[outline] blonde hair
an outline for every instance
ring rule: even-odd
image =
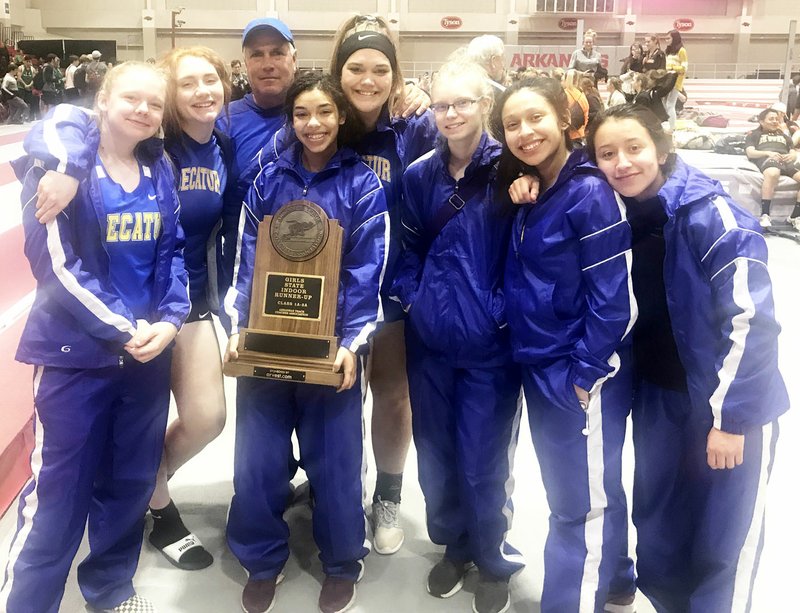
[[[181,60],[187,57],[195,57],[203,59],[209,62],[217,74],[222,84],[224,95],[223,107],[227,108],[231,95],[231,86],[224,60],[213,50],[204,46],[195,46],[186,48],[176,48],[166,53],[158,62],[158,67],[167,76],[167,86],[165,110],[163,120],[163,128],[167,139],[176,139],[181,135],[182,131],[176,98],[177,98],[177,70]]]
[[[490,78],[486,70],[481,66],[474,62],[464,59],[457,59],[446,62],[433,77],[431,87],[431,96],[433,99],[433,92],[439,82],[444,79],[465,79],[473,86],[479,98],[488,100],[487,111],[483,114],[482,121],[484,129],[488,129],[489,123],[489,118],[492,110],[493,96],[492,87],[489,82]]]
[[[579,88],[580,79],[584,74],[574,69],[568,69],[564,75],[563,80],[567,86],[572,87]]]
[[[167,80],[166,75],[164,71],[148,63],[137,61],[126,61],[115,66],[109,69],[106,73],[95,97],[94,104],[94,109],[96,114],[98,126],[102,127],[104,118],[104,114],[100,110],[98,106],[98,101],[100,97],[108,98],[119,80],[129,73],[136,70],[150,73],[164,83],[166,90]],[[159,128],[159,138],[163,129]]]
[[[394,47],[397,67],[392,69],[392,88],[386,105],[391,115],[399,112],[404,98],[405,88],[405,82],[399,65],[398,48],[398,43],[390,29],[388,23],[383,17],[369,14],[363,15],[358,14],[344,21],[339,27],[334,37],[334,42],[328,71],[333,74],[336,66],[340,48],[345,39],[355,33],[363,31],[373,31],[383,34],[388,37]],[[341,84],[341,75],[338,75],[337,80]]]

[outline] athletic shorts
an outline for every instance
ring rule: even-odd
[[[200,298],[195,301],[192,301],[192,306],[189,314],[185,322],[186,323],[191,323],[199,321],[212,321],[211,311],[207,301],[205,298]]]
[[[765,158],[767,159],[758,160],[757,165],[762,172],[768,168],[778,168],[781,175],[791,177],[800,171],[800,162],[796,161],[794,163],[782,162],[778,160],[770,158]]]

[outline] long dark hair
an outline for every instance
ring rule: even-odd
[[[668,34],[671,38],[671,41],[667,47],[666,46],[665,53],[668,55],[672,55],[677,54],[680,49],[684,47],[682,40],[681,34],[677,30],[673,29],[668,32]]]
[[[305,71],[296,77],[287,92],[284,107],[284,112],[289,125],[293,124],[293,112],[296,99],[306,91],[319,90],[329,97],[336,107],[339,115],[344,117],[345,121],[339,128],[337,136],[337,145],[353,147],[359,142],[365,132],[363,124],[355,110],[351,106],[336,80],[329,74],[325,74],[314,71]]]
[[[503,147],[498,163],[497,178],[495,183],[496,195],[499,202],[508,204],[508,188],[518,177],[524,175],[539,176],[537,169],[524,163],[514,156],[511,152],[506,141],[502,119],[502,115],[504,107],[510,97],[521,90],[528,89],[542,96],[550,105],[557,116],[569,123],[569,102],[566,94],[559,81],[549,77],[533,77],[520,80],[504,91],[498,98],[492,113],[491,122],[492,131]],[[568,152],[573,147],[567,130],[563,130],[564,140]]]
[[[628,103],[611,107],[597,114],[593,122],[589,127],[586,134],[586,151],[593,163],[597,164],[595,145],[596,133],[605,122],[612,119],[616,120],[631,119],[637,122],[646,130],[656,146],[656,150],[659,155],[666,155],[666,160],[661,166],[664,176],[668,177],[674,169],[676,158],[673,148],[672,137],[664,132],[661,122],[652,111],[645,106]]]

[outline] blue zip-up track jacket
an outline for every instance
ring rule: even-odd
[[[514,359],[520,363],[545,365],[566,357],[570,363],[569,381],[589,391],[596,381],[613,371],[608,360],[629,334],[637,315],[631,276],[631,237],[624,206],[583,150],[571,154],[555,183],[540,196],[536,204],[522,207],[515,219],[505,273],[504,291]]]
[[[511,358],[502,287],[502,276],[513,217],[502,213],[494,203],[494,164],[501,151],[500,144],[484,134],[463,177],[457,182],[450,174],[447,167],[449,154],[445,143],[421,157],[407,168],[403,178],[404,208],[402,212],[403,246],[399,268],[391,292],[409,314],[410,323],[429,350],[442,356],[455,366],[461,368],[498,366],[510,362]],[[428,230],[432,220],[453,195],[468,188],[472,196],[430,243]],[[476,180],[483,183],[476,193],[471,186]]]
[[[225,297],[223,323],[231,333],[238,333],[248,322],[258,224],[267,215],[275,214],[284,204],[297,199],[307,199],[319,205],[331,219],[336,219],[343,228],[343,241],[338,300],[337,320],[335,330],[341,345],[354,352],[365,349],[369,337],[383,318],[379,289],[385,273],[390,228],[383,189],[377,176],[352,150],[344,148],[337,151],[324,169],[314,175],[307,185],[300,170],[302,147],[296,143],[259,173],[249,191],[241,211],[232,286]]]
[[[123,345],[133,337],[136,327],[135,317],[112,288],[109,272],[109,258],[105,243],[105,213],[100,189],[96,176],[87,168],[71,171],[85,176],[74,199],[53,221],[43,226],[35,217],[36,189],[47,165],[64,171],[69,163],[67,148],[55,130],[48,130],[41,139],[29,133],[24,145],[29,154],[13,162],[14,169],[23,186],[21,196],[25,237],[25,251],[38,285],[35,299],[15,357],[24,363],[69,368],[96,368],[119,365],[124,354]],[[180,329],[189,312],[189,301],[183,255],[183,233],[178,222],[179,203],[174,190],[174,178],[171,164],[164,156],[162,142],[153,139],[141,150],[140,161],[151,169],[162,221],[161,235],[158,241],[150,322],[170,322]],[[70,124],[70,116],[81,125],[85,137],[80,144],[96,155],[99,144],[99,130],[93,125],[86,131],[84,110],[68,105],[58,105],[53,118]]]
[[[674,170],[658,194],[669,218],[663,230],[666,248],[664,275],[668,307],[679,355],[687,374],[688,389],[694,410],[712,411],[715,428],[732,433],[743,433],[746,429],[767,424],[786,411],[790,405],[787,392],[778,368],[778,337],[780,327],[775,318],[771,283],[767,266],[767,245],[756,220],[736,204],[717,182],[678,159]]]
[[[46,118],[32,127],[26,142],[26,150],[35,158],[39,160],[45,169],[64,173],[81,181],[87,178],[94,166],[96,153],[88,144],[88,134],[96,126],[94,116],[84,109],[67,105],[59,105],[59,111],[51,111]],[[225,292],[230,284],[230,277],[218,278],[226,270],[223,264],[221,220],[212,232],[206,245],[208,271],[205,292],[209,307],[217,315]],[[225,202],[230,198],[230,183],[235,170],[231,141],[228,135],[215,128],[214,133],[228,176],[224,192]],[[179,175],[182,168],[182,149],[179,143],[172,143],[166,140],[165,149],[174,166],[174,174]],[[190,278],[190,283],[196,282]]]

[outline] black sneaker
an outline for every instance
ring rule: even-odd
[[[463,586],[464,577],[469,569],[472,565],[469,563],[463,563],[455,562],[444,556],[430,571],[427,580],[427,591],[433,596],[439,598],[447,598],[452,596],[458,592]]]
[[[510,608],[510,599],[508,579],[499,579],[485,575],[481,573],[472,604],[472,609],[474,613],[504,613]]]

